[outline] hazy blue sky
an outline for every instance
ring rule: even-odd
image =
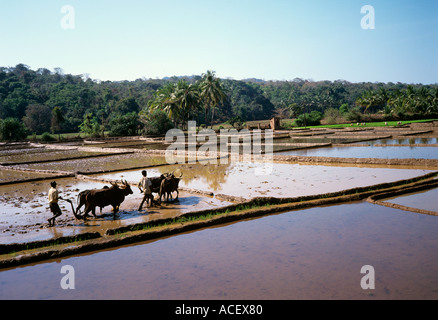
[[[157,1],[119,0],[86,1],[82,0],[0,0],[0,66],[13,66],[22,62],[35,70],[42,67],[52,70],[57,66],[74,75],[87,73],[92,79],[109,80],[130,80],[178,75],[200,74],[209,69],[214,69],[219,77],[238,79],[254,77],[269,80],[291,80],[297,77],[316,80],[332,80],[343,79],[354,82],[369,81],[419,83],[438,83],[438,0],[432,0],[332,0],[308,0],[304,1],[286,0],[161,0]],[[361,21],[364,16],[360,8],[369,4],[375,8],[375,29],[361,29]],[[74,7],[74,29],[62,29],[61,20],[68,16],[60,10],[65,4]]]

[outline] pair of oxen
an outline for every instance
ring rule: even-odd
[[[121,185],[112,182],[110,187],[106,186],[101,189],[94,189],[81,191],[78,195],[77,201],[78,205],[76,209],[72,211],[76,219],[86,219],[90,212],[96,217],[95,211],[96,207],[100,207],[101,213],[103,207],[112,205],[114,215],[118,212],[120,205],[125,199],[125,197],[133,193],[130,184],[125,180],[121,180]],[[159,196],[159,204],[161,204],[161,200],[164,196],[168,202],[171,197],[173,192],[177,192],[176,200],[178,199],[179,193],[178,188],[179,182],[182,178],[182,173],[176,178],[173,172],[171,173],[163,174],[159,177],[150,178],[152,184],[151,189],[152,193],[157,193]],[[84,213],[81,215],[80,208],[85,205]]]

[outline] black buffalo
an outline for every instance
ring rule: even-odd
[[[159,199],[160,203],[163,196],[166,198],[166,201],[169,201],[169,197],[173,199],[172,193],[175,192],[177,193],[175,200],[178,200],[179,195],[179,191],[178,189],[180,180],[182,179],[182,172],[179,177],[175,177],[174,173],[170,173],[163,179],[161,181],[159,193]]]

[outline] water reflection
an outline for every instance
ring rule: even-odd
[[[178,236],[102,252],[68,258],[0,272],[0,299],[223,299],[438,299],[438,278],[436,271],[438,260],[438,217],[420,215],[364,202],[295,211],[203,230]],[[75,270],[76,290],[60,290],[60,268],[64,265],[72,265]],[[360,271],[363,265],[372,265],[376,271],[376,290],[363,290],[359,284],[363,275]]]
[[[163,174],[173,172],[180,170],[183,174],[182,181],[180,182],[180,186],[198,187],[202,185],[204,190],[218,190],[227,180],[229,169],[234,165],[230,163],[226,164],[220,164],[220,160],[217,160],[218,164],[214,164],[206,162],[201,163],[189,164],[188,163],[182,164],[169,165],[151,168],[147,168],[148,177],[157,177]],[[130,171],[112,173],[103,175],[94,175],[106,179],[125,179],[134,182],[141,178],[141,170],[128,170]]]
[[[0,232],[4,232],[7,229],[12,227],[16,228],[22,226],[39,224],[43,224],[47,223],[47,219],[52,216],[49,207],[47,197],[48,191],[50,187],[50,180],[3,186],[1,187],[0,204],[1,208],[0,213]],[[63,198],[71,200],[76,206],[76,199],[79,191],[95,188],[101,188],[105,185],[101,182],[93,182],[78,180],[71,178],[65,179],[56,179],[58,186],[59,193]],[[59,204],[63,212],[62,218],[73,216],[71,206],[68,202],[60,201]],[[15,240],[12,237],[11,241]]]
[[[438,144],[438,138],[426,138],[419,137],[415,138],[408,138],[388,139],[381,139],[365,142],[372,145],[377,144],[395,144],[393,145],[400,144]],[[358,142],[361,143],[363,142]]]
[[[99,152],[93,152],[73,150],[66,150],[60,151],[56,150],[46,150],[44,149],[39,152],[29,152],[14,154],[4,155],[0,156],[0,163],[21,163],[43,161],[41,162],[52,161],[59,161],[64,159],[85,157],[105,155],[105,153]]]
[[[167,162],[164,156],[150,155],[143,154],[128,154],[107,156],[96,158],[73,160],[55,161],[57,162],[38,163],[19,166],[23,168],[43,170],[60,170],[74,172],[88,172],[120,170],[135,167],[157,165],[165,163]]]
[[[414,208],[425,210],[438,212],[437,200],[438,196],[438,188],[433,189],[417,193],[404,195],[394,198],[388,198],[383,201],[401,205],[409,207]]]
[[[277,154],[284,155],[307,156],[353,158],[372,158],[395,159],[438,159],[438,148],[430,147],[408,147],[403,146],[375,147],[371,146],[367,147],[327,147],[314,149],[280,152]]]
[[[380,183],[405,179],[425,174],[432,171],[425,170],[348,167],[321,166],[284,163],[254,163],[239,161],[221,165],[203,164],[198,163],[192,164],[181,164],[151,168],[147,169],[149,177],[158,176],[163,173],[170,172],[178,169],[183,172],[183,178],[180,183],[182,187],[247,198],[261,196],[294,197],[338,191],[356,187],[361,187]],[[106,179],[125,179],[135,182],[141,178],[140,170],[132,170],[102,175],[97,176]],[[267,174],[256,174],[267,167],[272,170]]]

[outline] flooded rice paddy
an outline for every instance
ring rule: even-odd
[[[379,144],[402,145],[407,144],[411,145],[416,144],[427,145],[431,145],[438,144],[438,138],[420,138],[416,137],[418,138],[408,138],[388,139],[379,139],[372,141],[365,142],[371,145]],[[360,142],[358,143],[362,143],[364,142]]]
[[[365,203],[352,203],[342,205],[294,211],[195,232],[111,250],[57,260],[0,272],[0,298],[16,299],[216,299],[438,299],[438,232],[438,218]],[[60,270],[63,265],[72,265],[75,270],[75,290],[62,290],[59,285]],[[363,275],[360,271],[363,265],[373,265],[377,277],[375,290],[363,290],[359,284]]]
[[[52,174],[48,173],[43,173],[28,171],[13,170],[3,169],[3,167],[0,171],[0,182],[2,183],[6,183],[10,182],[11,183],[19,181],[27,181],[31,179],[39,179],[47,177],[55,177],[58,175],[55,173]]]
[[[145,166],[165,164],[166,160],[164,156],[153,156],[142,154],[131,153],[131,154],[110,155],[96,158],[91,158],[80,161],[74,160],[65,160],[53,162],[44,162],[21,165],[18,167],[33,170],[51,170],[55,171],[61,169],[65,171],[76,172],[88,172],[105,171],[122,170],[133,167],[140,167]]]
[[[424,210],[432,211],[438,213],[438,188],[433,189],[411,194],[405,195],[393,198],[389,198],[384,201],[388,202],[393,203],[404,206]]]
[[[362,187],[416,177],[431,172],[431,170],[384,168],[347,167],[282,163],[242,162],[238,161],[225,165],[197,164],[185,164],[147,168],[148,175],[152,177],[179,169],[184,174],[179,186],[191,189],[206,191],[249,199],[260,196],[285,197],[294,197],[328,193],[358,187]],[[101,175],[97,176],[102,179],[125,179],[129,181],[137,181],[140,173],[137,169],[121,172]]]
[[[438,147],[425,147],[405,146],[401,146],[393,145],[395,146],[380,147],[374,146],[360,147],[356,146],[352,147],[347,146],[337,147],[329,147],[313,149],[282,152],[278,153],[284,155],[305,156],[325,157],[348,158],[366,158],[389,159],[438,159]]]
[[[169,204],[159,209],[143,207],[142,211],[138,212],[138,207],[142,199],[142,195],[135,185],[132,185],[133,194],[125,199],[115,220],[110,206],[103,208],[102,213],[96,208],[97,219],[90,219],[86,222],[74,218],[70,203],[60,200],[59,205],[64,214],[57,221],[57,228],[47,228],[47,219],[52,216],[48,206],[47,195],[49,180],[17,185],[2,186],[2,194],[0,201],[2,208],[0,212],[0,243],[12,243],[50,239],[56,237],[78,235],[84,232],[99,232],[103,235],[107,229],[173,216],[177,216],[183,213],[215,208],[231,204],[229,202],[196,194],[180,193],[178,204]],[[92,189],[99,189],[110,184],[101,182],[77,180],[73,178],[57,179],[59,195],[65,199],[71,200],[76,208],[78,193],[83,190]]]
[[[97,152],[91,152],[75,150],[65,150],[61,151],[53,150],[38,150],[42,148],[38,148],[35,150],[29,150],[23,153],[22,152],[13,154],[5,155],[0,155],[0,163],[5,164],[24,164],[30,162],[53,162],[60,161],[64,159],[74,159],[81,158],[96,157],[106,155],[105,153]]]
[[[89,143],[84,145],[92,146],[98,148],[120,148],[135,149],[158,150],[165,150],[168,145],[161,143],[154,142],[142,140],[126,139],[128,140],[119,139],[111,141],[100,141]]]
[[[341,204],[298,209],[198,230],[134,244],[0,270],[0,299],[318,299],[438,299],[438,217],[360,201]],[[301,163],[277,160],[269,162],[233,160],[222,164],[204,163],[168,165],[163,152],[168,147],[160,142],[140,139],[107,140],[63,144],[71,149],[23,144],[0,145],[0,244],[26,243],[97,231],[104,239],[110,229],[178,217],[186,213],[219,209],[257,197],[274,199],[318,195],[360,187],[368,187],[422,176],[438,169],[420,161],[415,167],[387,165],[351,165],[331,163]],[[274,152],[285,148],[302,149],[288,152],[314,157],[325,157],[437,159],[437,133],[404,128],[394,128],[354,130],[305,130],[274,140]],[[76,202],[77,194],[84,189],[99,188],[111,181],[129,180],[134,193],[126,198],[116,216],[108,206],[94,218],[84,221],[74,219],[69,202],[59,202],[63,213],[55,227],[47,227],[47,220],[51,215],[48,208],[47,193],[51,179],[58,182],[61,196]],[[178,170],[183,173],[179,201],[164,203],[159,207],[137,209],[142,197],[136,186],[142,169],[147,169],[149,177]],[[438,188],[382,200],[407,207],[436,211],[435,201]],[[75,267],[76,290],[61,290],[60,285],[60,269],[64,264]],[[364,264],[374,266],[376,275],[374,291],[361,289],[361,268]],[[410,133],[421,136],[399,136]],[[347,146],[355,142],[361,146]],[[337,144],[329,147],[320,144]],[[70,173],[69,178],[60,174]]]

